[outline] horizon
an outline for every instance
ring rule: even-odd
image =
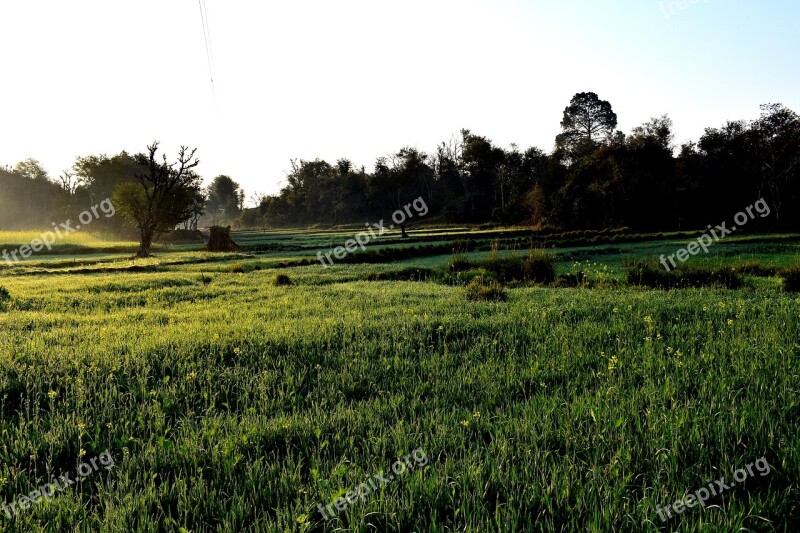
[[[741,1],[724,4],[718,1],[621,3],[607,7],[580,0],[567,5],[531,4],[516,1],[412,3],[400,11],[359,1],[333,6],[314,0],[286,6],[256,6],[204,1],[211,49],[205,50],[204,22],[197,4],[111,6],[94,0],[68,6],[49,1],[0,6],[0,19],[13,21],[0,37],[2,47],[24,51],[0,59],[2,69],[25,83],[3,83],[0,98],[16,103],[7,109],[0,164],[13,165],[30,157],[40,161],[54,179],[80,156],[140,152],[155,139],[171,157],[181,144],[197,148],[205,185],[220,173],[231,176],[250,195],[278,193],[293,160],[348,159],[357,167],[373,168],[375,160],[409,145],[427,153],[465,129],[489,138],[498,146],[535,147],[551,153],[564,108],[576,92],[592,91],[611,103],[624,133],[652,118],[666,114],[674,121],[675,145],[698,140],[706,128],[719,128],[729,121],[757,119],[761,104],[778,103],[800,111],[800,75],[781,61],[800,52],[792,29],[800,8],[772,0],[757,6]],[[148,40],[138,39],[142,28],[149,28]],[[52,17],[42,17],[43,5]]]

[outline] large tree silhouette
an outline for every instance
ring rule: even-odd
[[[160,162],[156,156],[159,144],[157,141],[148,147],[148,154],[138,154],[135,159],[144,172],[135,174],[137,183],[122,183],[114,192],[114,203],[121,212],[140,229],[140,246],[137,257],[148,257],[154,236],[158,233],[165,233],[193,215],[196,195],[200,187],[200,177],[192,170],[200,163],[194,156],[196,149],[190,151],[184,145],[180,149],[176,163],[168,163],[164,154]]]
[[[585,145],[591,145],[612,136],[617,125],[617,115],[613,112],[610,102],[599,99],[598,95],[592,92],[584,92],[574,95],[569,105],[565,108],[561,125],[563,132],[557,136],[556,142],[557,146],[569,152]]]

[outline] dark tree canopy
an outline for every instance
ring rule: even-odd
[[[592,92],[576,93],[569,105],[565,108],[561,125],[563,131],[557,138],[557,145],[567,150],[573,150],[579,146],[599,142],[612,136],[617,125],[617,115],[613,112],[610,102],[599,99],[598,95]]]
[[[235,221],[240,216],[244,193],[239,184],[230,177],[226,175],[218,175],[212,182],[207,191],[207,205],[205,211],[212,225],[216,225],[222,221],[229,222]]]
[[[156,144],[146,154],[93,155],[81,157],[55,180],[33,158],[11,167],[0,167],[0,225],[3,229],[48,227],[52,221],[66,220],[117,191],[115,204],[133,223],[135,230],[120,217],[102,218],[91,226],[102,231],[135,232],[142,244],[140,253],[145,254],[154,238],[180,224],[187,229],[210,226],[223,220],[235,228],[289,227],[376,223],[417,198],[423,198],[429,210],[423,216],[408,219],[393,231],[401,233],[419,223],[522,224],[543,228],[564,229],[628,228],[632,231],[693,230],[720,223],[762,197],[772,208],[770,216],[747,225],[747,231],[800,231],[800,116],[780,104],[763,105],[758,119],[733,121],[707,129],[698,140],[675,147],[672,122],[666,114],[647,120],[626,134],[616,130],[617,119],[610,105],[591,93],[579,93],[564,111],[563,129],[551,154],[535,148],[496,145],[491,139],[465,129],[427,153],[410,145],[377,159],[371,172],[343,157],[332,163],[318,159],[293,161],[283,189],[278,194],[257,196],[257,207],[242,209],[243,191],[230,176],[217,176],[210,185],[208,201],[194,171],[196,162],[184,147],[175,164],[155,155]]]

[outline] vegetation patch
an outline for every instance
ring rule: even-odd
[[[800,265],[794,265],[785,269],[781,272],[781,276],[783,279],[783,289],[787,292],[794,292],[792,293],[800,292]]]
[[[276,286],[288,286],[292,284],[292,281],[289,275],[285,273],[279,273],[274,277],[273,284]]]
[[[739,273],[731,267],[722,267],[714,268],[682,265],[678,268],[668,272],[664,268],[642,261],[626,262],[627,280],[630,285],[660,289],[675,289],[709,287],[720,287],[730,289],[736,289],[742,286],[743,282]]]
[[[429,281],[437,276],[433,270],[425,268],[415,268],[411,267],[394,271],[386,272],[369,272],[366,277],[367,281]]]
[[[466,287],[466,299],[470,301],[508,301],[508,296],[503,286],[495,280],[478,277],[471,280]]]
[[[8,308],[11,301],[11,296],[8,290],[4,287],[0,285],[0,311],[6,311]]]

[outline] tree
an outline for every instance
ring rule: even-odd
[[[674,136],[672,132],[673,126],[672,120],[666,114],[660,117],[655,117],[640,126],[633,128],[631,135],[628,136],[627,141],[632,148],[637,148],[651,144],[655,144],[660,146],[671,154],[674,148],[673,143]]]
[[[160,162],[156,156],[159,144],[158,140],[148,147],[148,153],[135,155],[136,162],[144,170],[136,175],[136,183],[124,183],[119,185],[113,195],[114,203],[123,215],[138,227],[140,235],[140,246],[137,257],[149,257],[154,236],[171,230],[178,224],[191,217],[195,208],[196,194],[200,187],[200,177],[192,170],[199,164],[199,160],[194,158],[196,149],[189,151],[187,147],[181,146],[176,163],[168,163],[164,154]]]
[[[765,189],[768,193],[775,212],[775,219],[778,224],[789,222],[782,219],[782,215],[786,214],[784,206],[795,205],[800,195],[797,178],[800,173],[800,117],[793,111],[780,104],[763,104],[761,108],[762,116],[751,125],[750,134],[751,142],[755,147],[760,174],[760,189]],[[797,215],[793,215],[795,223],[800,219]]]
[[[14,172],[28,179],[33,180],[47,181],[49,179],[49,175],[38,160],[30,158],[16,164]]]
[[[556,143],[558,147],[570,153],[583,146],[587,145],[591,146],[603,140],[612,136],[617,125],[617,115],[613,112],[610,102],[599,99],[598,95],[592,92],[586,93],[577,93],[572,99],[569,106],[565,108],[561,125],[563,132],[557,136]]]
[[[240,185],[227,175],[220,175],[213,179],[212,183],[208,188],[208,203],[206,211],[211,220],[211,225],[216,225],[223,221],[232,222],[240,215],[240,200],[243,199],[244,194],[240,187]]]

